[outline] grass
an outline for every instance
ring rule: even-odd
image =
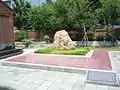
[[[86,47],[82,48],[78,48],[67,50],[62,50],[54,48],[50,48],[40,49],[36,51],[35,52],[35,53],[40,54],[52,54],[65,55],[85,55],[92,49],[88,48],[84,48]]]

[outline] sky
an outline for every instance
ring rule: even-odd
[[[31,4],[34,5],[38,5],[46,2],[46,0],[31,0]]]

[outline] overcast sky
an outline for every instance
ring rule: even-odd
[[[42,3],[46,2],[46,0],[31,0],[31,4],[34,5],[38,5]]]

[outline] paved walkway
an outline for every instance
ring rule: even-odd
[[[120,73],[120,51],[109,51],[109,54],[112,66],[112,69],[118,73],[119,75]]]
[[[28,69],[19,68],[5,67],[0,66],[0,86],[5,86],[13,88],[17,90],[120,90],[120,88],[116,87],[103,86],[99,85],[88,84],[84,85],[84,83],[85,75],[83,74],[68,73],[62,72],[58,72],[42,70]]]
[[[17,90],[120,90],[120,87],[116,87],[104,86],[92,84],[85,84],[84,86],[85,74],[67,73],[63,72],[51,71],[31,69],[16,68],[10,67],[6,67],[0,66],[0,86],[5,86],[13,88]],[[117,71],[119,78],[120,76],[120,52],[109,52],[110,58],[110,59],[112,63],[113,70]]]
[[[109,56],[108,51],[102,50],[96,50],[93,52],[93,56],[92,54],[90,61],[89,59],[88,68],[93,69],[107,70],[112,70],[112,68]]]
[[[106,70],[112,70],[112,68],[109,57],[108,52],[103,50],[97,50],[95,51],[94,51],[91,57],[86,57],[70,56],[65,56],[57,55],[59,56],[53,55],[39,55],[39,54],[37,55],[32,53],[30,54],[19,56],[15,58],[9,59],[6,61],[13,62],[17,62],[26,63],[30,64],[28,63],[35,64],[49,65],[60,66],[70,67],[81,68],[95,69]]]

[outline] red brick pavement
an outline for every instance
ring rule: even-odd
[[[50,55],[40,55],[30,54],[21,56],[11,59],[10,59],[7,61],[16,62],[26,63],[39,64],[48,65],[63,66],[69,67],[84,68],[94,69],[107,70],[112,70],[111,64],[110,61],[108,54],[108,52],[106,51],[101,50],[97,50],[95,51],[94,51],[92,56],[90,58],[86,57],[78,57],[62,56],[58,56],[54,55],[56,56]]]

